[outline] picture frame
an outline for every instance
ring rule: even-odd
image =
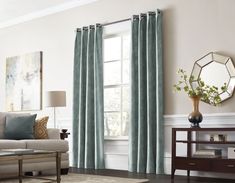
[[[6,102],[5,100],[6,107],[6,111],[11,112],[21,111],[42,110],[42,58],[43,54],[41,50],[36,52],[28,53],[23,55],[10,57],[6,58]]]

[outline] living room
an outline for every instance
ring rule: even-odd
[[[84,26],[93,27],[96,31],[101,24],[103,48],[99,50],[103,53],[103,62],[102,67],[104,78],[100,80],[104,83],[101,90],[102,94],[96,91],[96,87],[91,90],[91,94],[104,97],[103,105],[104,109],[97,107],[89,114],[90,109],[84,108],[87,112],[86,117],[91,117],[90,121],[95,121],[95,117],[100,115],[104,117],[103,122],[104,127],[100,126],[84,128],[96,130],[104,139],[99,142],[104,163],[93,167],[86,165],[84,169],[106,169],[106,173],[99,173],[133,179],[148,179],[156,182],[161,181],[170,182],[172,171],[172,128],[183,128],[192,129],[188,117],[193,110],[193,104],[188,91],[182,92],[174,92],[174,86],[180,79],[178,71],[180,69],[187,72],[188,78],[195,69],[195,63],[203,58],[216,57],[231,61],[233,67],[229,68],[229,78],[216,87],[220,88],[225,82],[228,96],[220,96],[218,103],[199,101],[199,110],[203,117],[200,125],[201,129],[212,128],[207,134],[214,139],[222,139],[225,144],[214,142],[213,148],[224,148],[223,155],[227,155],[228,149],[234,147],[235,136],[233,134],[235,112],[233,91],[234,85],[232,81],[235,58],[235,53],[233,49],[235,42],[233,34],[235,27],[233,19],[235,15],[233,8],[235,4],[234,0],[123,0],[119,1],[109,0],[42,0],[37,2],[30,0],[13,0],[9,1],[3,0],[0,4],[0,79],[1,90],[0,95],[0,112],[26,113],[37,114],[36,119],[48,116],[47,128],[67,129],[65,141],[68,142],[69,152],[69,167],[71,167],[69,174],[86,173],[82,168],[78,155],[81,148],[79,135],[83,132],[86,136],[94,135],[78,125],[81,118],[79,111],[83,103],[79,97],[84,93],[80,83],[82,71],[90,69],[75,64],[82,62],[76,49],[85,43],[79,44],[79,36],[84,36]],[[156,100],[155,112],[160,114],[157,122],[147,127],[155,130],[153,140],[155,144],[152,148],[160,148],[154,154],[155,158],[147,161],[152,161],[160,157],[162,164],[156,161],[153,166],[156,173],[140,164],[136,170],[130,164],[131,150],[140,151],[145,148],[134,149],[135,144],[129,141],[134,139],[132,132],[139,129],[131,127],[130,115],[134,119],[130,106],[136,106],[133,102],[135,97],[144,96],[143,101],[147,100],[149,94],[134,95],[131,91],[131,83],[134,69],[130,66],[133,59],[133,25],[136,16],[142,18],[141,14],[154,15],[157,21],[157,38],[154,42],[158,44],[157,63],[163,62],[154,73],[162,73],[161,77],[157,83],[164,83],[161,87],[155,86],[154,93],[161,91],[156,97],[162,101]],[[39,100],[38,107],[25,110],[7,106],[9,98],[16,100],[17,96],[9,94],[7,79],[9,75],[6,65],[13,58],[39,52],[40,69],[37,96],[31,97],[31,101]],[[190,178],[192,182],[221,182],[235,179],[233,174],[235,170],[227,171],[209,171],[190,171]],[[47,93],[51,91],[65,91],[66,102],[61,106],[48,105]],[[188,157],[187,140],[187,133],[199,131],[196,127],[191,131],[181,132],[178,136],[185,138],[182,144],[176,146],[176,152]],[[174,181],[187,182],[187,170],[199,170],[194,168],[178,168],[176,165]],[[148,130],[136,138],[144,140],[136,144],[148,144]],[[218,80],[222,75],[214,70],[206,79]],[[98,77],[100,70],[96,71],[90,71],[94,83]],[[137,116],[144,119],[149,113]],[[192,150],[199,147],[194,141]],[[86,151],[97,151],[97,146]],[[137,175],[132,176],[127,172],[135,172]],[[146,42],[154,41],[154,36]],[[233,159],[230,166],[235,166]],[[95,50],[100,46],[94,45]],[[152,77],[147,73],[146,78]],[[84,99],[88,98],[89,91]],[[146,51],[150,50],[148,44]],[[162,134],[161,139],[157,133]],[[158,57],[162,52],[162,58]],[[100,109],[97,114],[96,108]],[[155,170],[158,166],[160,171]],[[206,63],[202,68],[207,67]],[[99,35],[95,34],[95,39]],[[95,106],[95,102],[90,106]],[[138,48],[138,52],[142,49]]]

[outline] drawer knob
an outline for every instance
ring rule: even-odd
[[[234,168],[235,166],[235,165],[227,165],[228,168]]]
[[[193,162],[189,163],[189,165],[194,166],[197,164],[195,163],[191,163]]]

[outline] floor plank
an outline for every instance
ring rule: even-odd
[[[145,178],[149,179],[149,182],[152,183],[230,183],[234,182],[235,183],[235,180],[227,179],[217,179],[213,178],[195,177],[190,177],[190,179],[189,179],[185,176],[175,176],[174,180],[171,180],[171,179],[170,175],[164,175],[146,174],[132,173],[127,171],[117,170],[112,170],[108,169],[102,170],[93,170],[89,169],[89,170],[74,168],[70,168],[69,172],[70,171],[72,173],[89,174],[100,175],[109,176],[113,176],[127,178]]]

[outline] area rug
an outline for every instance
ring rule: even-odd
[[[148,180],[146,179],[141,179],[123,178],[107,176],[103,176],[86,174],[77,174],[71,173],[67,175],[64,175],[60,178],[62,178],[61,183],[141,183],[148,182]],[[41,180],[28,178],[23,180],[23,183],[48,183],[52,181]],[[3,183],[18,183],[18,179],[0,179],[0,182]],[[44,177],[47,178],[54,178],[54,176],[47,176],[49,177]]]

